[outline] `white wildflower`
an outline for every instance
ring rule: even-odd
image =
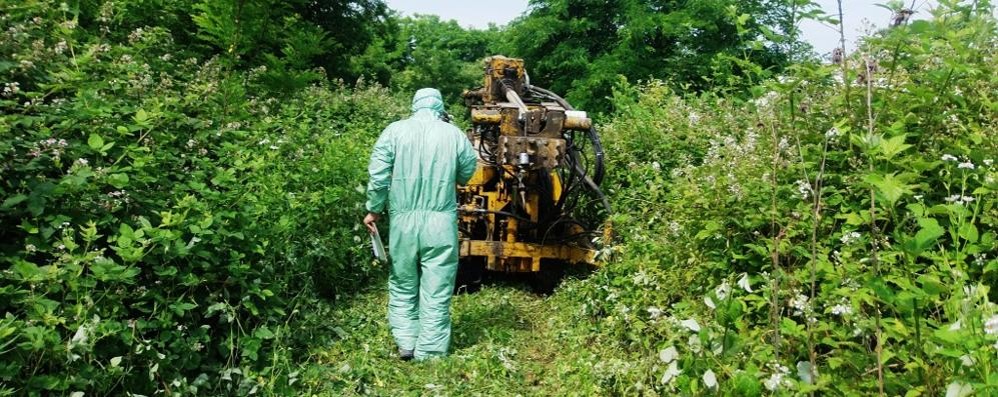
[[[783,381],[783,374],[777,373],[772,373],[769,378],[764,381],[764,386],[768,389],[766,390],[774,391],[778,390]]]
[[[73,163],[80,167],[87,166],[89,163],[87,159],[83,158],[79,158]]]
[[[268,147],[270,148],[268,149],[273,150],[278,150],[279,148],[278,146],[272,145]]]
[[[739,286],[747,292],[749,293],[753,293],[754,291],[752,290],[748,274],[747,273],[743,273],[741,278],[738,280],[737,285]]]
[[[807,200],[810,196],[812,189],[810,183],[804,180],[797,180],[796,183],[798,192],[803,200]]]
[[[841,135],[840,131],[837,127],[833,127],[826,131],[825,136],[827,139],[832,140],[837,137]]]
[[[704,301],[705,305],[709,307],[711,309],[715,309],[716,307],[716,305],[710,297],[710,296],[705,295],[704,297]]]
[[[965,203],[972,203],[975,199],[971,196],[964,196],[959,194],[955,194],[950,196],[945,197],[944,200],[947,202],[953,203],[961,205]]]
[[[689,123],[693,125],[697,124],[700,119],[700,116],[695,112],[690,112],[688,116],[689,122]]]
[[[861,238],[861,233],[854,231],[844,233],[840,239],[841,242],[846,245],[849,245],[857,241]]]
[[[992,159],[985,159],[984,161],[983,159],[983,164],[989,167],[993,165],[994,160]]]
[[[831,308],[831,314],[839,316],[845,316],[850,315],[854,312],[850,304],[845,303],[841,303],[836,305]]]
[[[663,311],[659,308],[655,307],[649,307],[645,310],[648,312],[651,319],[656,319],[660,317],[661,317]]]
[[[9,97],[12,96],[20,91],[20,84],[17,82],[9,82],[4,84],[2,91],[2,95],[5,97]]]
[[[655,161],[651,164],[652,169],[656,171],[657,172],[661,170],[661,165],[659,162]]]
[[[726,281],[725,281],[715,289],[715,293],[719,300],[725,300],[730,292],[731,292],[731,288],[730,284]]]
[[[678,222],[674,221],[670,221],[669,225],[668,226],[670,231],[674,236],[679,234],[681,230],[681,226]]]
[[[144,32],[143,28],[139,27],[141,28],[137,28],[129,34],[128,38],[130,42],[136,42],[140,40],[141,39]]]
[[[794,310],[794,315],[799,315],[810,312],[809,301],[809,296],[799,293],[790,301],[790,305]]]
[[[992,335],[998,335],[998,315],[994,315],[985,322],[984,329],[987,334]]]
[[[958,164],[958,168],[961,169],[968,169],[972,170],[975,169],[975,165],[971,162],[970,161],[966,161]]]
[[[948,154],[944,154],[941,158],[943,161],[958,161],[958,158],[952,155]]]

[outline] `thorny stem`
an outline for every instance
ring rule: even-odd
[[[771,286],[770,319],[773,330],[772,343],[774,347],[774,356],[778,359],[780,355],[779,310],[778,300],[780,281],[782,274],[780,266],[779,249],[785,230],[781,228],[777,234],[777,208],[778,180],[777,176],[779,168],[779,141],[776,126],[771,121],[770,125],[772,133],[773,154],[771,182],[772,186],[771,203],[771,227],[770,234],[773,238],[773,246],[770,254],[773,268],[773,274],[771,280]],[[797,2],[792,2],[790,12],[790,31],[789,37],[794,37],[797,32]],[[795,131],[796,112],[794,100],[794,91],[790,92],[791,129]],[[791,43],[791,53],[793,48]]]
[[[772,344],[774,347],[774,356],[779,360],[780,352],[779,311],[778,299],[780,282],[780,268],[779,251],[780,241],[782,237],[782,230],[777,235],[777,207],[778,181],[777,174],[779,167],[779,149],[778,136],[775,125],[770,123],[772,134],[773,153],[772,154],[772,167],[771,184],[772,188],[771,197],[771,226],[770,235],[773,236],[773,245],[770,253],[773,272],[770,283],[770,321],[773,328],[772,333]]]
[[[814,198],[812,212],[811,247],[810,270],[810,301],[814,303],[816,292],[816,283],[817,243],[817,234],[820,223],[822,207],[822,202],[821,200],[823,176],[827,157],[829,138],[826,136],[824,140],[819,170],[815,178],[813,186],[813,194]],[[807,318],[808,345],[810,366],[809,371],[811,376],[812,384],[816,383],[816,369],[817,361],[813,331],[813,325],[811,319]]]
[[[880,270],[878,254],[878,227],[876,223],[876,198],[874,189],[871,185],[870,190],[871,244],[871,261],[873,264],[875,273],[879,278],[880,274]],[[876,348],[875,346],[877,372],[879,392],[880,397],[884,395],[884,383],[882,357],[883,346],[881,324],[881,314],[878,301],[876,304]],[[871,62],[868,57],[864,57],[864,70],[866,86],[867,128],[868,136],[872,136],[874,129],[875,120],[872,112],[872,83]],[[869,162],[869,169],[872,173],[874,169],[872,156]]]
[[[851,85],[848,76],[848,58],[846,54],[846,41],[844,31],[844,16],[842,4],[842,0],[837,1],[839,19],[838,30],[840,37],[841,59],[840,65],[841,67],[842,79],[845,89],[845,102],[846,110],[848,110],[850,106],[850,97]],[[850,111],[849,114],[853,114]]]
[[[899,64],[898,59],[901,48],[904,42],[899,39],[892,53],[892,61],[887,80],[887,87],[893,86],[897,68]],[[863,72],[866,74],[867,80],[872,79],[872,74],[870,71],[869,61],[867,58],[865,62],[867,70]],[[913,0],[909,9],[914,10],[917,0]],[[902,26],[907,26],[908,22],[906,19]],[[871,118],[872,122],[876,123],[876,118]],[[866,85],[870,85],[871,84],[868,80]],[[870,128],[872,134],[872,125]],[[868,111],[870,107],[868,103]],[[876,117],[880,117],[879,113]],[[886,107],[890,109],[890,106]]]

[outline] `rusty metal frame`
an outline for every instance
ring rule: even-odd
[[[459,252],[461,257],[487,257],[487,269],[492,270],[517,271],[540,271],[540,259],[555,259],[577,264],[595,264],[595,250],[561,244],[555,245],[543,245],[534,243],[474,240],[462,239],[460,243]],[[516,262],[504,263],[503,259],[514,259]]]

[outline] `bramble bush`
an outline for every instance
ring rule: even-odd
[[[998,248],[996,244],[998,155],[995,57],[997,25],[987,2],[943,2],[928,21],[915,21],[872,35],[842,64],[797,64],[776,80],[761,85],[748,102],[714,94],[683,96],[659,82],[619,87],[614,101],[619,113],[603,128],[610,161],[607,186],[618,212],[613,223],[622,241],[605,269],[589,279],[564,285],[561,300],[582,303],[570,323],[583,324],[572,332],[596,353],[597,362],[586,373],[595,380],[591,393],[654,394],[797,395],[819,390],[836,395],[992,395],[998,393]]]
[[[344,294],[375,270],[362,250],[365,234],[356,227],[364,195],[366,153],[380,129],[406,112],[405,101],[382,87],[317,83],[281,97],[271,92],[265,67],[243,72],[229,67],[224,55],[205,58],[174,43],[172,33],[162,27],[138,27],[120,32],[130,22],[101,14],[98,34],[78,27],[79,14],[64,3],[43,1],[7,7],[0,19],[0,232],[0,313],[0,395],[163,393],[244,394],[255,392],[289,393],[297,379],[302,344],[313,342],[303,324],[328,328],[335,319],[316,320],[317,291],[332,298]]]
[[[228,4],[205,2],[190,8],[153,2],[83,2],[80,6],[47,1],[0,2],[0,312],[0,395],[97,394],[297,394],[352,379],[380,379],[376,368],[325,363],[324,347],[357,323],[388,337],[376,315],[354,316],[372,304],[333,309],[322,296],[345,302],[378,269],[366,257],[366,233],[359,229],[367,153],[378,131],[407,112],[404,95],[376,85],[329,82],[315,62],[328,37],[283,7],[284,19],[259,25],[227,17]],[[602,128],[609,163],[605,188],[618,213],[612,218],[619,244],[604,248],[605,267],[584,280],[569,280],[547,301],[553,310],[544,326],[562,347],[542,384],[591,395],[677,394],[796,395],[818,390],[827,394],[990,395],[998,393],[998,264],[996,190],[996,25],[990,1],[942,1],[930,21],[905,22],[870,37],[839,65],[799,62],[743,99],[727,92],[684,94],[659,81],[617,86],[612,101],[617,112]],[[531,379],[473,347],[470,367],[496,371],[498,382]],[[265,53],[255,53],[250,37],[269,37]],[[244,19],[265,18],[269,10],[257,4]],[[435,366],[405,376],[423,391],[418,374],[435,373]],[[367,334],[342,339],[362,340],[367,355]]]

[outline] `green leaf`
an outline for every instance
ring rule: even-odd
[[[970,223],[967,223],[960,227],[959,235],[966,240],[971,243],[977,242],[979,235],[978,230],[974,224]]]
[[[915,235],[915,236],[904,242],[903,248],[909,253],[916,256],[920,254],[931,247],[939,237],[945,234],[945,229],[938,224],[938,221],[933,218],[919,218],[918,223],[920,227],[919,231]]]
[[[0,207],[5,209],[10,208],[28,199],[28,196],[23,194],[17,194],[7,198]]]
[[[143,125],[147,124],[148,120],[148,116],[147,112],[142,109],[139,109],[134,116],[133,119],[137,124]]]
[[[918,277],[918,281],[923,289],[927,294],[937,296],[947,291],[946,285],[941,282],[938,277],[934,275],[927,274]]]
[[[14,272],[19,276],[21,280],[30,281],[40,281],[44,279],[44,272],[38,266],[33,263],[21,260],[12,265]]]
[[[266,340],[274,338],[275,334],[266,326],[258,327],[254,333],[255,337]]]
[[[117,174],[112,174],[107,177],[108,183],[116,188],[121,189],[129,185],[129,175],[122,173],[115,173]]]
[[[104,141],[102,137],[96,133],[91,133],[88,140],[88,146],[92,149],[96,150],[100,150],[104,145]]]
[[[133,237],[135,233],[133,228],[129,225],[125,223],[121,223],[119,226],[119,235],[122,237],[129,237],[129,238]]]
[[[895,294],[889,285],[885,283],[882,278],[877,278],[869,281],[868,287],[872,289],[878,298],[882,301],[889,304],[893,302],[895,298]]]
[[[135,276],[139,275],[140,269],[133,267],[127,267],[116,263],[112,260],[108,258],[102,258],[99,260],[95,260],[90,269],[93,274],[98,280],[105,281],[119,281],[127,283],[132,283]]]
[[[874,174],[870,174],[866,176],[865,180],[876,188],[876,191],[881,198],[887,200],[892,207],[903,195],[912,193],[912,185],[905,184],[902,180],[897,177],[895,173],[891,173],[886,175]]]
[[[852,144],[871,154],[878,147],[883,140],[883,136],[880,134],[875,134],[868,133],[864,134],[856,134],[850,135],[850,140]]]
[[[880,141],[880,146],[879,144],[880,151],[886,159],[890,160],[896,155],[913,146],[905,143],[906,135],[902,134],[892,138]]]

